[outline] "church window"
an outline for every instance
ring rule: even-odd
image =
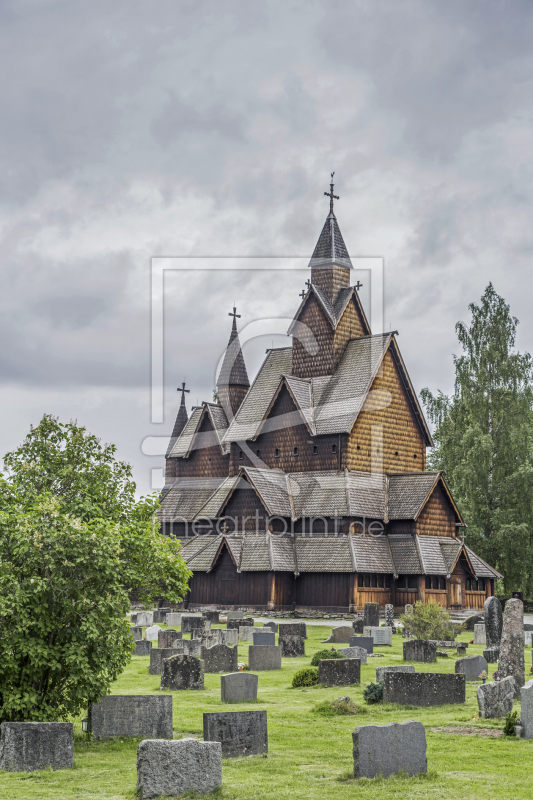
[[[478,582],[479,586],[479,591],[485,591],[486,587],[484,578],[480,578]]]
[[[416,459],[417,458],[417,454],[414,454],[413,458]]]
[[[332,454],[336,454],[337,452],[337,448],[336,444],[333,444],[331,450]]]
[[[275,458],[279,458],[280,457],[280,453],[279,448],[276,448],[275,451]]]
[[[425,582],[425,586],[426,590],[431,590],[432,586],[431,576],[426,576]]]
[[[357,445],[357,449],[359,452],[360,448],[360,445]]]
[[[314,445],[313,448],[313,455],[318,455],[318,449],[317,445]]]
[[[396,585],[397,589],[414,589],[418,588],[418,579],[416,575],[400,575],[397,580]]]
[[[294,447],[293,453],[294,457],[298,457],[298,447]]]
[[[399,454],[398,451],[395,451],[395,455],[397,458]]]
[[[466,585],[466,590],[469,591],[471,590],[471,580],[468,578],[467,577],[465,587]]]
[[[239,460],[243,460],[244,459],[244,455],[242,450],[239,450]]]
[[[260,449],[257,449],[256,452],[256,456],[259,458],[261,454],[261,453]]]

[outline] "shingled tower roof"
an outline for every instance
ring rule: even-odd
[[[182,392],[180,405],[176,418],[170,441],[167,449],[166,456],[168,458],[176,441],[183,430],[188,420],[188,416],[185,404],[185,393],[189,391],[185,389],[185,382],[183,388],[177,390]]]
[[[225,353],[223,362],[218,379],[218,387],[235,386],[244,386],[249,388],[250,384],[242,352],[236,324],[236,314],[234,308],[232,329],[228,345]]]
[[[334,212],[330,211],[324,225],[309,264],[310,268],[322,267],[335,264],[341,266],[352,268],[352,263],[335,216]]]

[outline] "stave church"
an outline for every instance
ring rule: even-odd
[[[193,574],[184,604],[188,607],[241,608],[259,610],[330,610],[336,612],[357,612],[368,602],[400,606],[420,600],[456,610],[482,609],[486,598],[494,594],[494,581],[502,576],[464,544],[465,523],[442,473],[426,471],[426,449],[434,443],[399,348],[396,332],[372,333],[356,287],[349,280],[352,264],[334,212],[333,184],[329,186],[330,210],[310,261],[310,277],[288,332],[288,346],[269,350],[254,380],[250,382],[239,339],[235,307],[229,341],[217,382],[216,402],[204,402],[187,413],[185,384],[166,456],[166,480],[161,496],[160,523],[165,534],[181,538],[183,557]]]

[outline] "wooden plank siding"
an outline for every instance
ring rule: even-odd
[[[443,536],[454,537],[456,532],[455,521],[455,514],[451,505],[441,485],[437,484],[425,506],[420,514],[416,524],[417,534],[422,535]]]
[[[350,604],[350,591],[352,587],[352,573],[320,573],[301,573],[296,580],[296,606],[314,608],[318,607],[327,608],[343,608],[347,610]]]
[[[229,468],[229,455],[223,455],[215,431],[207,413],[201,424],[193,445],[197,449],[193,450],[188,458],[175,458],[167,459],[166,466],[166,477],[227,477]]]

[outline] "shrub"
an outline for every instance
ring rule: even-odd
[[[346,657],[333,648],[317,651],[313,656],[311,662],[311,666],[318,666],[319,660],[332,659],[340,659]]]
[[[314,667],[305,667],[295,673],[292,680],[292,687],[295,688],[305,687],[317,685],[318,681],[318,668]]]
[[[418,601],[414,605],[411,613],[402,615],[400,619],[405,629],[413,636],[418,639],[435,640],[453,640],[457,632],[456,628],[453,626],[449,612],[434,602],[426,603]]]
[[[364,700],[369,704],[374,704],[379,703],[383,701],[383,682],[379,682],[375,683],[371,683],[364,689],[363,694]]]
[[[518,712],[516,709],[515,711],[509,712],[506,717],[503,729],[503,734],[506,736],[515,736],[515,725],[519,724],[518,721]]]
[[[332,701],[328,700],[322,702],[318,704],[313,708],[313,712],[321,714],[325,716],[350,715],[364,714],[368,713],[366,708],[357,704],[348,697],[343,697]]]

